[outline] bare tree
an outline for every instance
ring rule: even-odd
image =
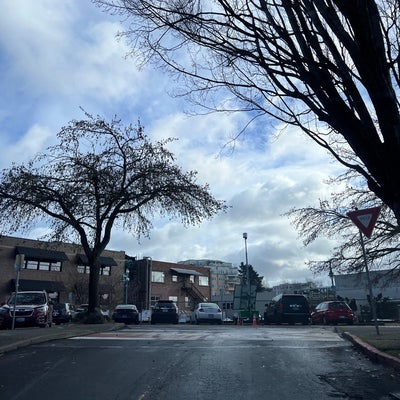
[[[369,208],[378,204],[378,198],[366,187],[364,182],[350,169],[342,175],[327,182],[330,187],[341,185],[341,190],[332,193],[329,200],[320,200],[318,208],[312,206],[301,208],[294,208],[285,214],[289,217],[302,238],[305,246],[309,245],[317,239],[323,237],[335,240],[336,244],[329,259],[325,260],[310,260],[308,264],[311,270],[317,273],[328,272],[332,269],[336,273],[355,273],[363,270],[364,266],[363,254],[361,250],[358,230],[347,215],[348,210],[353,209],[355,205],[361,208]],[[389,208],[383,205],[372,235],[370,239],[365,239],[365,247],[368,264],[380,269],[382,265],[394,272],[400,273],[400,264],[398,260],[400,251],[400,246],[398,242],[398,226]]]
[[[59,144],[48,148],[46,152],[35,157],[32,161],[3,170],[0,176],[0,212],[2,216],[1,225],[3,231],[14,232],[27,230],[39,222],[45,223],[50,229],[49,237],[56,240],[74,240],[81,244],[87,257],[90,269],[89,280],[89,313],[94,311],[98,301],[99,257],[110,241],[112,229],[118,226],[139,236],[148,234],[152,226],[151,221],[156,213],[181,218],[183,225],[196,224],[226,208],[223,202],[217,200],[210,194],[208,185],[197,185],[195,171],[184,172],[174,164],[174,157],[165,147],[172,139],[153,143],[145,136],[141,126],[124,126],[115,118],[111,122],[86,114],[86,120],[72,121],[58,132]]]
[[[400,224],[400,171],[398,164],[400,153],[400,118],[398,97],[399,77],[399,46],[400,12],[398,0],[207,0],[93,0],[110,12],[123,15],[127,28],[123,35],[129,39],[136,56],[144,62],[151,60],[186,78],[187,92],[180,92],[210,110],[240,110],[248,112],[251,118],[272,115],[280,121],[297,126],[344,165],[355,170],[365,178],[370,188],[392,211]],[[222,90],[233,95],[231,99],[212,96]],[[347,149],[346,157],[340,149]]]

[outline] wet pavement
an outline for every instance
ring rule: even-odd
[[[0,354],[23,347],[48,341],[73,337],[78,336],[84,336],[96,333],[100,333],[114,331],[122,329],[125,325],[123,324],[109,322],[102,324],[82,324],[74,323],[58,325],[54,325],[50,328],[17,328],[13,330],[0,330]],[[369,325],[355,325],[351,326],[339,325],[331,328],[339,335],[350,341],[358,349],[369,357],[374,361],[386,364],[396,369],[400,370],[400,358],[394,357],[377,350],[377,349],[360,339],[360,336],[368,335],[372,337],[376,336],[376,327]],[[400,324],[379,326],[380,337],[390,336],[391,337],[395,336],[400,342]]]
[[[58,325],[54,325],[51,327],[42,328],[36,327],[19,327],[12,330],[0,330],[0,354],[33,344],[36,344],[52,340],[63,339],[78,336],[84,336],[94,333],[118,330],[125,326],[124,324],[113,323],[98,324],[82,324],[74,323]]]

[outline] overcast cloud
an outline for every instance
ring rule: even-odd
[[[229,211],[195,227],[185,228],[177,221],[155,220],[149,239],[143,238],[140,243],[130,233],[114,231],[109,248],[123,251],[132,256],[150,256],[156,260],[174,262],[187,259],[212,259],[230,262],[237,266],[245,260],[243,232],[248,232],[248,261],[264,279],[268,287],[286,281],[294,282],[314,279],[326,283],[328,277],[320,276],[314,277],[304,264],[308,260],[321,260],[328,257],[332,243],[323,238],[305,249],[287,218],[281,215],[291,208],[318,204],[318,200],[327,196],[329,189],[323,182],[330,176],[336,175],[341,167],[333,162],[325,152],[293,128],[278,136],[274,126],[268,119],[258,122],[257,128],[244,135],[231,147],[228,142],[242,128],[243,116],[223,114],[191,117],[184,114],[183,100],[170,98],[166,92],[173,89],[174,83],[162,72],[148,67],[139,71],[131,58],[127,57],[129,50],[125,42],[116,40],[116,32],[123,30],[118,19],[102,12],[87,0],[15,0],[2,3],[0,18],[0,135],[2,143],[1,168],[8,167],[14,161],[19,162],[29,158],[52,143],[61,127],[71,120],[85,117],[79,107],[92,114],[110,118],[117,114],[127,124],[140,119],[147,135],[155,139],[174,137],[180,139],[169,146],[184,169],[198,171],[198,183],[209,183],[212,192],[216,198],[225,200],[230,207]],[[31,238],[36,238],[42,231],[31,232]]]

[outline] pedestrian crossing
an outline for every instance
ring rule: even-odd
[[[254,328],[252,327],[241,327],[231,326],[224,329],[213,329],[209,327],[194,330],[178,328],[176,329],[166,329],[155,327],[152,329],[138,329],[128,328],[113,332],[94,333],[89,335],[71,338],[71,340],[112,340],[116,341],[120,340],[153,341],[157,340],[162,341],[224,341],[235,340],[258,341],[268,342],[268,341],[297,343],[302,342],[319,342],[342,343],[345,341],[331,329],[300,328],[278,328],[270,329],[263,327]]]

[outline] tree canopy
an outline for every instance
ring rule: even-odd
[[[135,56],[143,62],[151,60],[184,78],[187,88],[177,94],[185,95],[209,110],[247,111],[250,119],[266,116],[273,116],[283,123],[296,126],[329,152],[341,163],[361,175],[378,198],[390,208],[399,224],[400,218],[400,170],[398,166],[400,151],[400,119],[398,91],[400,77],[399,48],[400,19],[397,0],[241,0],[237,1],[225,0],[93,0],[110,12],[122,15],[127,26],[122,35],[129,39]]]
[[[256,291],[259,292],[263,290],[264,290],[263,284],[262,283],[263,277],[259,275],[257,271],[255,271],[252,265],[249,265],[249,271],[250,285],[252,286],[256,286]],[[239,270],[238,275],[243,285],[247,284],[247,269],[246,265],[242,262],[239,267]]]
[[[65,240],[80,243],[88,259],[90,269],[89,282],[89,311],[94,311],[98,301],[99,257],[110,241],[113,228],[117,226],[138,236],[148,234],[152,227],[152,218],[157,214],[178,218],[186,225],[196,224],[226,209],[225,203],[212,197],[208,185],[196,184],[196,171],[185,172],[174,163],[174,156],[166,147],[172,139],[155,142],[149,140],[140,124],[124,126],[121,121],[115,118],[110,121],[86,114],[86,119],[72,121],[61,129],[57,136],[59,143],[49,147],[29,161],[3,170],[0,176],[0,212],[2,216],[0,225],[3,233],[25,232],[40,222],[49,229],[48,238],[55,240]]]
[[[317,273],[328,272],[332,269],[334,273],[356,273],[361,271],[365,268],[363,254],[360,244],[359,230],[347,216],[348,210],[354,210],[356,205],[361,209],[366,209],[377,205],[379,201],[375,195],[360,181],[360,177],[356,175],[353,171],[349,170],[340,176],[330,180],[327,184],[333,189],[336,185],[341,186],[339,190],[332,192],[330,198],[319,201],[319,206],[310,206],[302,208],[294,208],[285,214],[291,219],[306,247],[317,239],[324,237],[335,240],[335,244],[331,256],[325,260],[312,260],[308,262],[310,269]],[[400,247],[398,241],[398,226],[392,212],[387,206],[383,204],[371,238],[364,238],[367,262],[374,269],[386,268],[399,273],[400,269],[399,258]]]

